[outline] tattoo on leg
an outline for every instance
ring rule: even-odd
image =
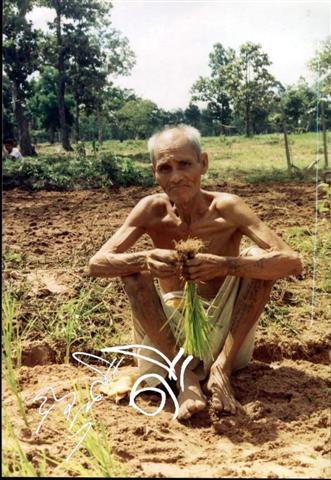
[[[242,292],[239,292],[238,302],[236,304],[234,308],[232,322],[231,332],[234,333],[236,330],[239,324],[245,316],[251,316],[254,310],[257,312],[260,308],[264,306],[269,296],[270,292],[273,282],[266,281],[253,279],[249,281]]]

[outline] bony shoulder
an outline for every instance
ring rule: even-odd
[[[145,208],[150,207],[154,207],[160,205],[164,205],[166,202],[166,195],[161,193],[157,193],[149,195],[148,195],[142,198],[138,203],[138,205],[143,207]]]
[[[222,209],[222,210],[234,208],[244,204],[244,202],[238,195],[227,193],[219,193],[216,197],[216,204],[218,209]]]
[[[167,200],[166,196],[161,193],[152,194],[147,196],[143,198],[138,202],[137,207],[141,213],[145,216],[149,216],[153,215],[158,214],[166,208]]]

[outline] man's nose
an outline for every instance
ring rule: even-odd
[[[173,170],[171,177],[171,182],[175,183],[179,183],[181,181],[182,177],[181,172],[180,172],[177,170]]]

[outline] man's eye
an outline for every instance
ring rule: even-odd
[[[169,171],[170,167],[166,165],[162,165],[164,166],[160,166],[158,169],[159,172],[164,172]]]
[[[183,161],[181,163],[180,161],[180,166],[183,167],[185,167],[189,165],[189,162]]]

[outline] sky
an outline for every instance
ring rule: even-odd
[[[226,48],[232,47],[237,50],[240,45],[248,41],[261,44],[263,51],[267,53],[272,63],[269,71],[285,85],[295,84],[301,75],[311,82],[312,78],[307,67],[307,63],[321,43],[331,32],[331,2],[327,0],[315,1],[281,1],[265,0],[261,1],[189,0],[114,0],[111,16],[113,27],[119,30],[127,37],[136,56],[136,64],[129,77],[117,77],[114,83],[120,86],[133,89],[139,96],[152,100],[160,107],[168,110],[187,107],[191,98],[190,90],[194,82],[201,76],[209,76],[208,57],[215,43],[220,43]],[[36,27],[45,28],[48,20],[53,18],[52,11],[39,7],[29,14]]]

